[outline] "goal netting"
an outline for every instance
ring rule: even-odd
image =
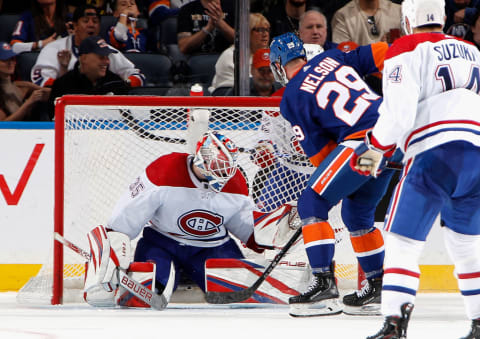
[[[288,201],[296,200],[303,189],[313,169],[295,137],[288,122],[283,119],[279,113],[280,98],[234,97],[164,97],[106,96],[65,96],[56,102],[55,132],[55,231],[82,248],[88,250],[86,233],[98,225],[106,223],[115,204],[120,196],[148,164],[160,156],[172,152],[191,152],[197,140],[192,140],[196,134],[195,125],[189,118],[201,109],[208,113],[208,128],[228,136],[240,150],[239,165],[248,181],[250,194],[261,211],[270,211]],[[55,304],[81,301],[84,275],[84,259],[58,242],[54,242],[52,253],[36,277],[32,278],[19,292],[17,298],[20,303]],[[337,230],[338,239],[336,259],[336,273],[338,280],[346,282],[347,288],[355,288],[357,283],[357,265],[337,207],[331,212],[330,221]]]

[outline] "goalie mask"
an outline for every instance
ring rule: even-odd
[[[274,75],[276,81],[284,85],[288,84],[288,81],[284,67],[288,62],[296,58],[306,58],[306,53],[302,41],[293,33],[289,32],[276,37],[272,41],[270,48],[270,67]]]
[[[445,16],[445,0],[404,0],[402,3],[402,29],[406,35],[413,33],[413,28],[432,25],[438,25],[443,27]]]
[[[214,191],[219,192],[228,181],[236,173],[237,165],[238,149],[232,141],[223,135],[215,132],[207,132],[197,144],[196,151],[194,158],[194,164],[206,178],[210,186]]]

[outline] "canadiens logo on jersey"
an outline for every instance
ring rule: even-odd
[[[179,217],[177,223],[180,229],[185,233],[192,236],[199,237],[205,237],[210,236],[216,234],[220,232],[220,228],[223,224],[223,216],[204,210],[194,210],[186,213]]]

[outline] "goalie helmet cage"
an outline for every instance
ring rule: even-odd
[[[198,138],[198,131],[192,132],[195,123],[190,118],[197,110],[209,113],[207,125],[209,129],[218,131],[232,140],[240,150],[239,165],[249,184],[249,192],[260,210],[268,212],[286,202],[297,199],[313,169],[295,138],[290,125],[279,113],[280,98],[242,97],[168,97],[126,96],[90,96],[68,95],[57,100],[55,110],[55,174],[54,231],[58,233],[82,248],[88,250],[86,233],[99,224],[105,225],[117,200],[147,165],[161,155],[173,152],[189,152],[198,140],[191,140],[193,134]],[[84,263],[78,255],[54,239],[53,246],[53,256],[42,267],[39,274],[28,282],[17,295],[18,302],[60,304],[64,302],[81,301],[84,270]],[[337,209],[329,218],[342,246],[349,247],[345,259],[337,262],[336,275],[341,279],[355,282],[347,287],[357,287],[357,265],[349,241],[340,241],[347,233]],[[77,297],[72,300],[64,297],[69,294],[70,285],[75,286]],[[344,251],[337,248],[337,253]]]

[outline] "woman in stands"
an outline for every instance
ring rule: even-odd
[[[13,82],[11,77],[14,75],[16,63],[16,53],[13,52],[11,46],[6,42],[0,42],[0,121],[44,120],[48,119],[46,113],[43,119],[39,113],[38,104],[42,102],[46,102],[49,97],[50,92],[50,88],[42,88],[32,83],[23,81]]]
[[[18,54],[23,52],[38,51],[58,37],[67,36],[67,12],[62,0],[32,0],[32,4],[31,9],[23,13],[19,21],[18,21],[12,34],[11,44],[14,52]]]
[[[233,58],[234,50],[234,45],[232,45],[223,52],[219,57],[215,66],[215,75],[212,81],[212,84],[209,90],[213,95],[224,95],[228,90],[234,86],[234,62]],[[266,18],[260,13],[251,13],[249,18],[250,36],[250,51],[251,55],[249,61],[249,70],[252,63],[252,55],[259,49],[269,48],[270,38],[270,24]]]

